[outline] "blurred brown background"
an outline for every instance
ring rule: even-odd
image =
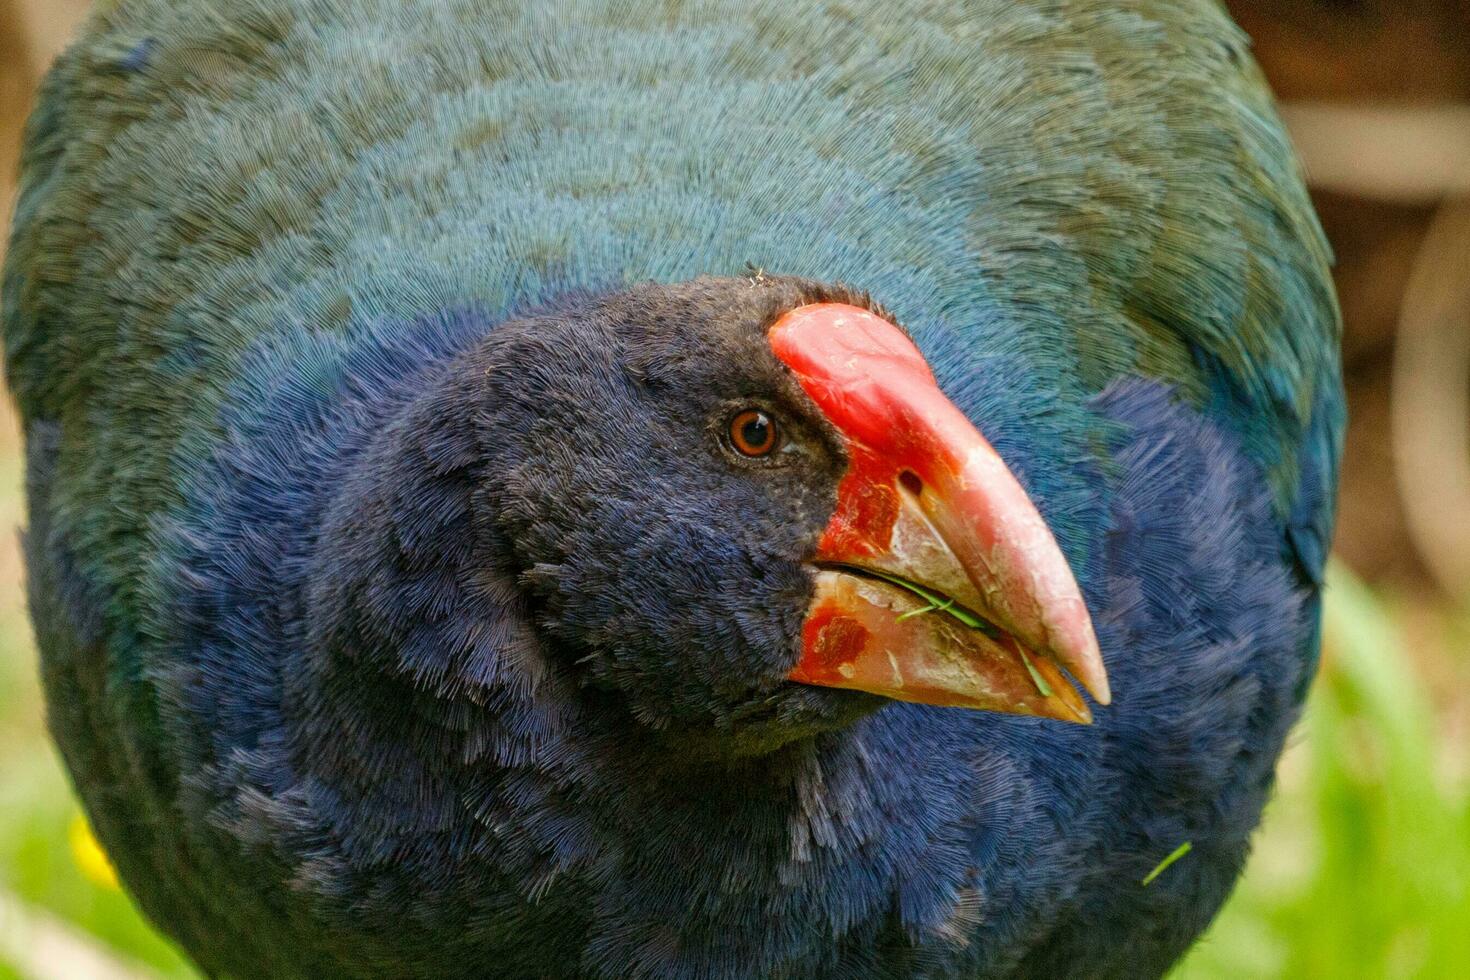
[[[1406,585],[1427,583],[1432,572],[1457,579],[1440,585],[1463,596],[1470,587],[1463,568],[1436,570],[1411,539],[1406,508],[1428,504],[1404,495],[1431,492],[1425,487],[1397,485],[1393,453],[1406,449],[1392,439],[1393,364],[1406,290],[1416,263],[1443,264],[1442,274],[1460,274],[1459,337],[1470,335],[1470,273],[1463,262],[1470,240],[1456,237],[1459,257],[1423,253],[1431,223],[1470,201],[1470,0],[1236,0],[1228,5],[1255,43],[1257,55],[1282,102],[1312,180],[1318,209],[1338,256],[1337,280],[1346,323],[1344,355],[1352,418],[1344,469],[1337,550],[1369,580]],[[1464,545],[1470,509],[1436,515],[1455,544]],[[1436,392],[1442,410],[1461,402],[1470,374],[1461,362],[1456,391]],[[1461,468],[1469,444],[1433,446]],[[1452,315],[1434,328],[1449,331]]]

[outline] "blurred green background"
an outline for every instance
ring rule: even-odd
[[[1338,279],[1346,316],[1345,362],[1352,412],[1336,562],[1330,575],[1323,672],[1286,756],[1247,874],[1224,913],[1174,976],[1182,978],[1470,978],[1470,586],[1470,447],[1465,427],[1470,368],[1470,9],[1466,0],[1235,1],[1230,8],[1254,38],[1308,167],[1319,209],[1339,255]],[[0,537],[0,976],[55,980],[195,976],[182,959],[139,918],[90,838],[44,731],[15,538]],[[0,221],[8,214],[19,128],[38,76],[87,6],[83,0],[0,0]],[[0,528],[23,524],[19,438],[7,402],[0,409]]]

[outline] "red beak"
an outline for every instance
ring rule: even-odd
[[[781,316],[768,331],[772,348],[844,438],[851,463],[839,486],[836,508],[817,548],[817,589],[804,625],[802,654],[789,679],[809,684],[858,689],[903,700],[1091,722],[1090,710],[1063,672],[1069,672],[1101,705],[1110,702],[1108,682],[1089,614],[1074,577],[1053,535],[1009,468],[964,414],[943,395],[919,350],[897,327],[866,309],[826,302],[800,307]]]

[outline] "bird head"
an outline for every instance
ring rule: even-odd
[[[620,696],[635,715],[657,728],[777,726],[786,731],[838,722],[891,699],[1087,722],[1091,715],[1072,678],[1105,704],[1109,689],[1089,616],[1074,577],[1053,535],[1016,478],[978,429],[941,391],[925,360],[903,329],[863,294],[810,281],[761,276],[637,287],[546,311],[497,329],[482,431],[497,468],[482,512],[498,523],[544,634],[567,654],[588,687]]]

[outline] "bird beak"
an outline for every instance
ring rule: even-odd
[[[772,349],[843,437],[849,458],[834,512],[815,553],[817,587],[803,627],[801,656],[788,678],[801,683],[861,690],[901,700],[1090,722],[1090,709],[1066,677],[1069,672],[1101,705],[1111,701],[1108,680],[1087,608],[1074,577],[1053,535],[1009,468],[964,414],[941,392],[924,358],[903,332],[875,313],[846,304],[824,303],[800,307],[782,315],[768,330]]]

